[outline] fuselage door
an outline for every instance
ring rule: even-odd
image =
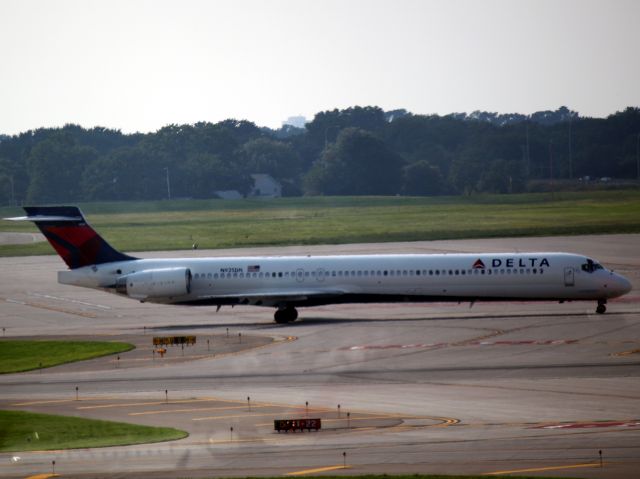
[[[318,282],[322,282],[324,281],[325,271],[324,269],[320,268],[319,267],[316,271],[316,279]]]
[[[571,267],[565,267],[564,272],[564,282],[565,286],[570,287],[574,286],[575,283],[574,278],[574,269]]]
[[[304,280],[304,270],[302,269],[297,269],[296,274],[296,281],[299,282],[303,282]]]

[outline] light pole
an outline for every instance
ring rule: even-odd
[[[8,178],[10,178],[11,188],[11,202],[12,206],[16,206],[15,197],[14,178],[14,176],[12,175]]]
[[[636,154],[637,172],[637,180],[640,181],[640,133],[638,133],[637,136]]]
[[[164,169],[166,172],[166,177],[167,191],[168,199],[171,200],[170,180],[169,168],[170,167],[165,167]]]
[[[572,180],[573,178],[572,154],[572,118],[570,115],[569,122],[569,179]]]

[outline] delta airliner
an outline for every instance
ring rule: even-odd
[[[27,216],[7,219],[34,221],[70,269],[58,273],[59,283],[103,290],[145,302],[185,305],[248,305],[275,307],[276,323],[288,323],[298,318],[297,307],[350,303],[515,301],[565,301],[584,300],[597,301],[596,313],[605,313],[607,300],[624,295],[631,290],[630,282],[624,277],[605,268],[595,260],[582,255],[556,252],[455,254],[408,254],[266,257],[139,259],[115,250],[89,226],[79,208],[71,206],[25,207]]]

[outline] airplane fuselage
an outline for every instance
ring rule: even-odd
[[[144,259],[111,263],[59,272],[59,282],[113,291],[118,278],[133,278],[131,282],[118,291],[137,300],[169,304],[244,304],[276,306],[282,303],[299,306],[354,302],[433,301],[486,301],[506,299],[547,300],[593,300],[610,299],[629,291],[629,283],[625,278],[604,268],[584,256],[565,253],[540,253],[400,255],[365,255],[331,256]],[[176,289],[171,289],[171,281],[178,281]]]

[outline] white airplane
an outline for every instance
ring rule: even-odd
[[[79,208],[70,206],[24,207],[28,216],[8,219],[34,221],[70,269],[58,273],[58,283],[104,290],[145,302],[185,305],[249,305],[276,307],[275,322],[288,323],[298,318],[297,307],[344,303],[439,302],[511,301],[515,300],[550,301],[597,300],[596,313],[605,313],[607,300],[624,295],[631,290],[630,282],[624,277],[606,269],[596,261],[581,255],[555,252],[458,254],[403,254],[323,256],[138,259],[115,250],[89,226]]]

